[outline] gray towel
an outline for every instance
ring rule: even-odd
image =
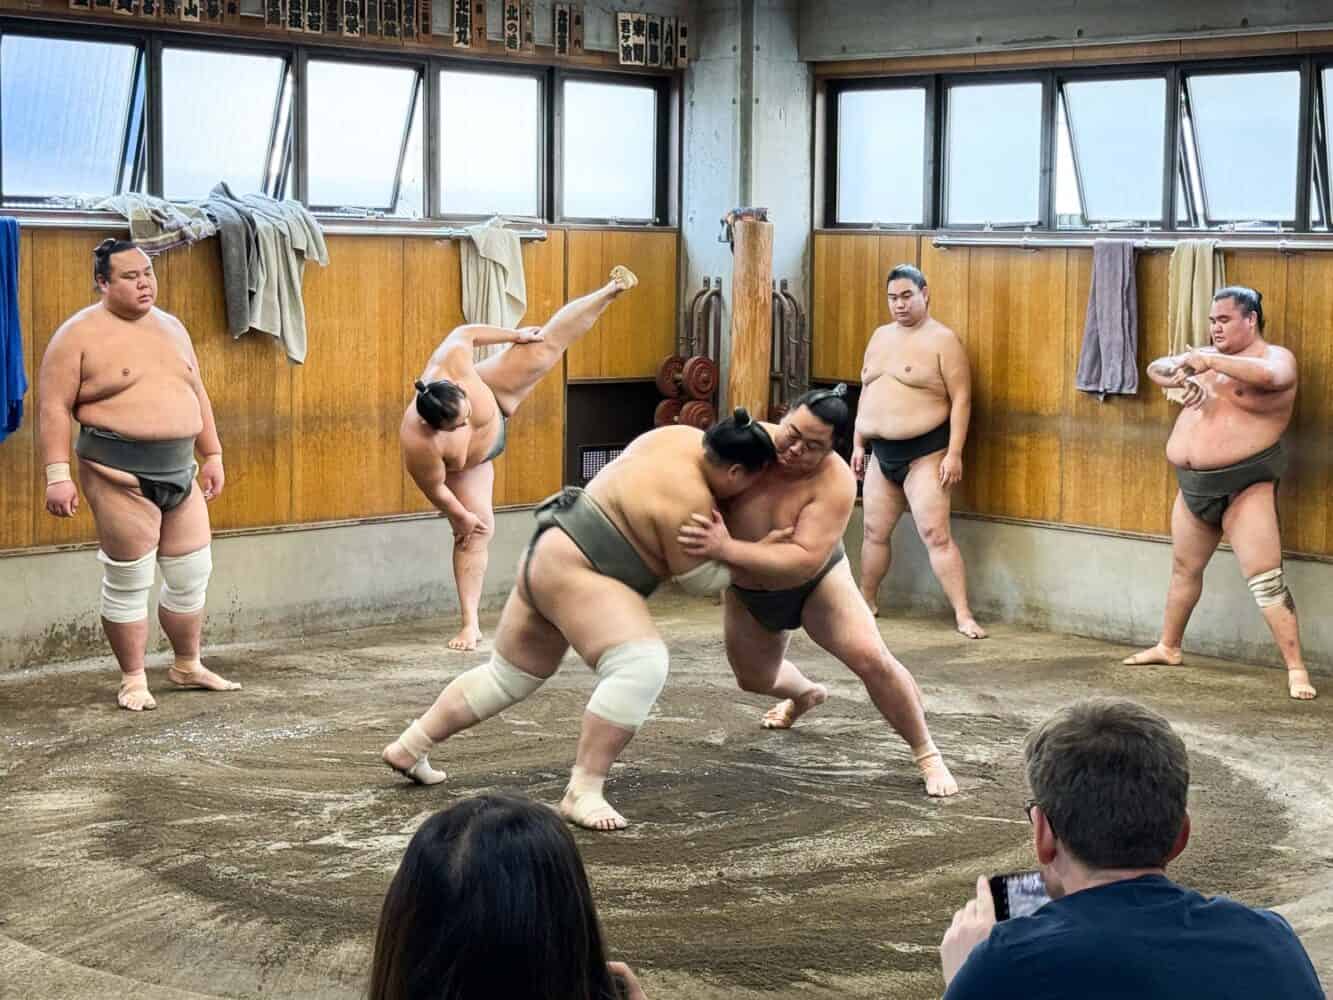
[[[1099,240],[1094,241],[1092,278],[1085,322],[1084,338],[1076,372],[1077,390],[1098,394],[1102,400],[1109,394],[1136,395],[1138,386],[1137,345],[1137,293],[1133,243],[1126,240]]]

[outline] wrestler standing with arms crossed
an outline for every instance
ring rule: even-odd
[[[1212,346],[1152,361],[1146,374],[1160,386],[1186,388],[1185,404],[1166,445],[1167,459],[1176,469],[1179,488],[1171,516],[1173,566],[1159,644],[1123,661],[1127,664],[1181,664],[1183,632],[1202,592],[1204,570],[1225,533],[1287,667],[1290,697],[1303,701],[1317,696],[1302,659],[1295,605],[1284,579],[1276,497],[1277,484],[1287,464],[1280,437],[1289,424],[1294,408],[1299,372],[1292,352],[1263,340],[1262,295],[1251,289],[1235,285],[1216,292],[1209,317]]]
[[[157,281],[150,258],[132,242],[107,239],[94,250],[94,277],[102,301],[77,312],[56,331],[43,357],[39,377],[39,447],[47,475],[46,510],[57,517],[74,517],[79,505],[78,489],[70,476],[70,440],[75,419],[81,426],[77,443],[80,481],[94,515],[104,570],[101,607],[103,628],[123,673],[117,703],[132,712],[156,708],[145,675],[148,599],[158,563],[165,578],[159,600],[159,621],[176,655],[167,679],[178,686],[230,692],[241,688],[200,665],[201,634],[207,582],[211,573],[211,535],[206,503],[220,495],[225,481],[220,440],[188,332],[177,318],[155,308]],[[193,489],[197,471],[201,490]],[[203,465],[195,465],[196,448]]]
[[[424,495],[449,519],[454,532],[453,565],[463,621],[459,633],[447,643],[450,649],[475,650],[480,639],[479,607],[494,524],[493,504],[494,460],[504,452],[508,420],[541,379],[557,365],[570,345],[592,329],[600,315],[621,293],[637,285],[639,279],[626,267],[616,266],[606,286],[564,305],[542,328],[530,327],[517,330],[474,324],[458,327],[437,347],[416,385],[416,396],[406,409],[400,427],[400,441],[407,470]],[[515,345],[474,365],[473,348],[498,344]]]

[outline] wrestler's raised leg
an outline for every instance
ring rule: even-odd
[[[1203,573],[1222,536],[1221,529],[1209,524],[1191,513],[1179,491],[1173,506],[1171,520],[1172,546],[1172,571],[1167,594],[1163,628],[1159,642],[1155,646],[1122,660],[1125,665],[1161,664],[1178,666],[1182,661],[1181,647],[1186,626],[1202,592]]]
[[[173,649],[174,661],[167,674],[170,681],[180,687],[219,691],[238,691],[242,685],[223,678],[202,665],[200,660],[201,638],[204,610],[186,613],[169,610],[159,601],[158,616],[159,622]],[[176,507],[162,515],[158,559],[183,556],[199,551],[211,543],[211,535],[206,502],[197,481],[188,497]]]
[[[491,461],[460,471],[446,473],[446,486],[467,509],[482,520],[486,531],[469,535],[463,543],[454,542],[452,560],[462,619],[460,632],[447,643],[450,649],[465,651],[475,650],[482,635],[479,623],[479,608],[488,561],[488,547],[494,531],[493,499],[494,467]]]
[[[729,588],[724,595],[724,629],[727,658],[741,690],[778,698],[778,703],[767,711],[761,719],[761,727],[768,729],[789,729],[799,717],[827,700],[827,688],[810,680],[786,657],[790,634],[771,632],[759,624]]]
[[[1275,483],[1254,484],[1234,497],[1223,518],[1223,529],[1235,552],[1243,574],[1247,580],[1261,573],[1280,568],[1282,564],[1280,535],[1275,502]],[[1309,700],[1317,696],[1302,657],[1295,603],[1288,590],[1284,602],[1260,608],[1277,644],[1288,673],[1289,694],[1294,699]]]
[[[507,349],[477,364],[475,370],[484,382],[491,388],[502,411],[512,415],[541,379],[554,368],[570,345],[590,331],[606,308],[619,296],[637,283],[637,278],[625,268],[618,268],[612,271],[612,278],[598,290],[567,303],[541,327],[541,340],[533,343],[512,345]]]
[[[814,641],[850,668],[863,683],[872,701],[885,719],[907,743],[922,774],[928,795],[942,797],[956,794],[958,786],[932,739],[925,717],[919,688],[910,673],[888,650],[866,605],[856,599],[856,586],[845,560],[827,574],[806,602],[802,618],[803,627]]]
[[[157,545],[161,518],[161,511],[141,494],[136,476],[81,460],[78,469],[82,490],[94,517],[101,551],[116,562],[132,562],[148,556]],[[129,622],[113,622],[102,616],[102,627],[121,671],[121,682],[117,697],[119,707],[132,711],[150,710],[157,707],[147,683],[144,661],[148,635],[148,622],[146,608],[142,619]]]
[[[940,485],[939,470],[945,451],[940,451],[915,460],[911,466],[903,487],[919,534],[927,549],[931,567],[954,611],[957,631],[971,639],[987,638],[985,630],[976,622],[968,600],[965,569],[961,553],[951,534],[949,493]]]
[[[893,531],[907,507],[907,498],[901,487],[884,476],[878,462],[872,454],[867,453],[863,490],[863,538],[860,569],[860,592],[873,614],[878,615],[878,590],[891,565],[891,539]]]

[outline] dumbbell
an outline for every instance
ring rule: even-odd
[[[684,397],[695,400],[705,400],[711,397],[717,387],[719,373],[717,364],[708,357],[700,355],[684,358],[679,355],[671,355],[664,359],[658,366],[655,382],[661,394],[670,398]]]
[[[682,409],[685,404],[683,400],[676,398],[668,398],[659,402],[654,415],[654,426],[659,427],[667,426],[677,423]]]
[[[667,399],[661,401],[655,410],[654,421],[655,426],[660,427],[678,424],[706,429],[716,422],[717,416],[715,408],[707,401],[684,401],[680,399]]]

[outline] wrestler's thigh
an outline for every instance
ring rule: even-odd
[[[538,382],[559,362],[561,351],[553,345],[535,343],[531,344],[515,344],[476,365],[477,374],[493,392],[500,407],[507,414],[512,415]]]
[[[891,535],[894,528],[907,507],[907,499],[903,489],[884,475],[877,460],[868,451],[862,493],[864,530],[869,535],[886,538]]]
[[[1275,483],[1267,482],[1252,485],[1234,497],[1223,517],[1223,530],[1236,555],[1243,574],[1247,577],[1276,568],[1281,564],[1281,543],[1275,496]]]
[[[843,663],[851,663],[876,657],[887,649],[872,613],[862,598],[851,573],[848,561],[844,559],[822,579],[807,601],[802,613],[802,626],[813,641]]]
[[[904,491],[919,532],[924,536],[931,532],[940,532],[947,536],[949,530],[949,519],[951,508],[950,493],[941,486],[939,479],[940,463],[947,452],[941,451],[916,459],[911,465],[904,484]]]
[[[184,555],[199,550],[211,542],[210,521],[206,502],[201,488],[196,480],[187,498],[168,512],[162,513],[159,547],[159,555],[174,556]]]
[[[556,529],[543,533],[533,556],[528,579],[532,589],[528,599],[562,634],[579,655],[589,664],[595,664],[606,650],[622,643],[660,638],[643,597],[622,582],[594,571],[578,548],[564,533]]]
[[[531,675],[546,678],[555,673],[568,647],[568,643],[558,629],[538,613],[528,602],[517,585],[507,598],[500,617],[494,642],[496,651],[508,661]]]
[[[100,547],[112,560],[127,561],[138,559],[159,545],[161,511],[142,494],[133,475],[110,469],[103,471],[100,466],[84,461],[79,464],[80,484],[94,518]]]
[[[1198,517],[1189,510],[1182,494],[1178,492],[1172,509],[1171,526],[1173,560],[1178,567],[1191,574],[1201,573],[1213,554],[1222,536],[1221,530]]]
[[[469,546],[474,547],[488,543],[494,528],[493,496],[494,480],[494,464],[488,461],[477,466],[459,471],[449,471],[446,476],[446,485],[464,507],[483,521],[487,528],[487,532],[484,536],[469,535]]]
[[[786,632],[774,633],[760,625],[729,587],[724,593],[723,608],[725,647],[729,665],[744,688],[747,681],[767,688],[780,669],[791,637]]]

